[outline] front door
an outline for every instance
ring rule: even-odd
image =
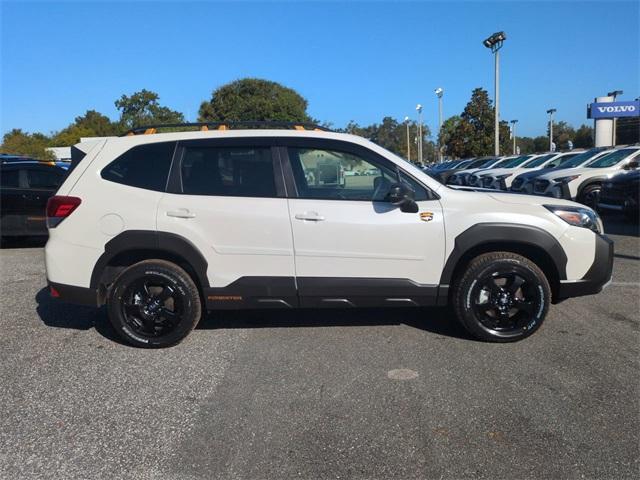
[[[434,303],[444,259],[444,231],[441,206],[434,194],[391,162],[366,149],[340,142],[325,146],[321,142],[308,146],[289,146],[283,150],[284,162],[295,184],[296,194],[289,202],[296,262],[296,280],[302,304],[309,306],[425,305]],[[407,213],[385,201],[390,186],[401,181],[409,185],[415,192],[419,212]]]

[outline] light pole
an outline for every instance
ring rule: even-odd
[[[438,137],[438,161],[441,162],[443,161],[442,154],[442,146],[441,142],[442,140],[441,135],[442,137],[442,124],[443,126],[442,117],[442,100],[444,89],[440,87],[435,89],[435,93],[438,98],[438,113],[439,121],[438,126],[439,124]]]
[[[418,113],[418,161],[420,166],[422,166],[423,162],[422,139],[422,112],[423,108],[421,104],[416,105],[416,110]]]
[[[501,31],[495,33],[483,41],[485,47],[490,48],[495,58],[495,73],[494,71],[495,79],[494,81],[495,85],[495,97],[494,128],[494,152],[495,156],[499,156],[499,51],[501,48],[506,37],[505,33]]]
[[[517,154],[516,153],[516,123],[519,121],[516,119],[512,120],[510,122],[512,126],[513,150],[513,155]]]
[[[553,151],[553,115],[557,110],[553,108],[548,110],[545,112],[549,114],[549,152]]]
[[[616,145],[616,136],[617,118],[613,118],[612,140],[612,146],[615,147]],[[613,97],[613,102],[615,102],[618,95],[622,95],[624,91],[620,90],[617,90],[610,92],[606,95]]]
[[[409,122],[409,118],[407,115],[404,120],[406,125],[407,145],[407,159],[410,163],[411,160],[410,153],[410,133]]]

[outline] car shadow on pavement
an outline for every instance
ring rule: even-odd
[[[198,325],[197,329],[235,329],[320,327],[342,326],[357,327],[393,325],[404,325],[443,336],[469,340],[474,340],[453,317],[449,309],[441,307],[437,308],[418,307],[420,308],[314,309],[280,310],[232,310],[209,312]],[[51,298],[47,288],[42,288],[36,295],[37,313],[44,324],[50,327],[80,330],[87,330],[94,328],[99,334],[108,339],[124,345],[129,345],[121,340],[109,322],[105,307],[97,308],[70,304]]]
[[[0,248],[5,249],[32,248],[40,248],[44,247],[49,237],[43,236],[38,237],[6,237],[0,239]]]
[[[379,326],[388,325],[406,325],[417,329],[444,336],[468,340],[474,340],[455,319],[449,308],[440,307],[418,307],[416,308],[370,308],[348,309],[305,309],[283,310],[227,310],[210,313],[199,324],[198,329],[271,328],[332,327],[332,326],[349,327]]]
[[[121,340],[111,325],[108,319],[105,307],[97,308],[71,304],[56,300],[51,297],[47,288],[42,288],[36,295],[37,308],[36,309],[38,315],[44,324],[50,327],[80,330],[87,330],[94,328],[99,334],[108,339],[124,345],[128,345]]]

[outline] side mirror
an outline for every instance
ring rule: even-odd
[[[386,197],[387,199],[392,205],[400,207],[401,211],[409,213],[417,213],[419,209],[417,204],[414,199],[416,194],[406,184],[399,183],[399,184],[392,184]]]

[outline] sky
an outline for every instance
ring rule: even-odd
[[[362,1],[214,2],[59,2],[1,1],[0,101],[2,134],[13,128],[47,133],[62,129],[90,108],[117,119],[114,100],[144,88],[159,93],[161,104],[184,113],[188,120],[195,121],[200,103],[210,98],[213,89],[241,77],[257,77],[277,81],[300,92],[308,101],[310,116],[340,127],[353,120],[364,126],[381,120],[384,116],[416,118],[415,104],[424,105],[424,121],[434,133],[437,128],[437,100],[433,89],[444,87],[443,118],[461,113],[474,87],[485,87],[493,98],[493,57],[481,40],[501,29],[508,35],[500,54],[500,108],[502,120],[518,119],[518,135],[546,135],[547,108],[557,108],[556,118],[577,126],[586,122],[586,104],[614,89],[625,91],[621,99],[631,100],[639,96],[640,2],[588,1],[366,2]]]

